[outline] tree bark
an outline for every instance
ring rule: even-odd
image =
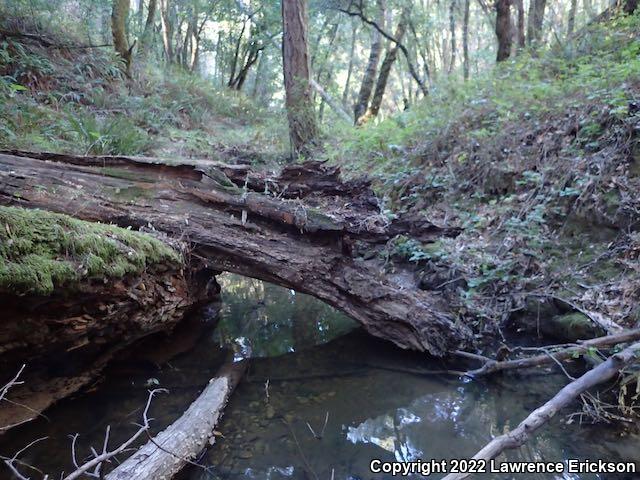
[[[362,80],[357,100],[354,109],[354,120],[355,124],[359,124],[362,116],[366,113],[373,90],[376,79],[378,65],[382,52],[383,43],[381,34],[375,27],[372,32],[372,40],[371,47],[366,69]],[[377,25],[384,26],[385,10],[386,12],[384,0],[377,0],[378,14]]]
[[[498,41],[497,62],[501,62],[506,60],[511,56],[512,40],[511,0],[496,0],[496,23],[495,30]]]
[[[515,0],[516,7],[517,11],[517,32],[516,36],[517,46],[517,51],[519,52],[523,50],[526,46],[525,23],[525,17],[524,0]]]
[[[215,443],[215,428],[232,393],[246,371],[248,360],[227,363],[209,383],[200,395],[180,418],[148,442],[106,476],[106,480],[142,480],[171,479],[201,452],[210,445]]]
[[[347,75],[343,92],[342,99],[342,104],[345,109],[349,110],[349,96],[351,79],[353,71],[354,62],[355,54],[355,48],[357,36],[357,26],[354,22],[352,25],[352,34]]]
[[[527,38],[528,45],[536,47],[538,46],[542,38],[542,29],[543,25],[547,0],[531,0],[529,11],[529,15],[527,27]]]
[[[463,31],[463,74],[464,80],[468,80],[470,75],[469,43],[469,32],[470,10],[470,0],[465,0],[464,8]]]
[[[132,51],[133,47],[130,47],[127,37],[126,26],[129,13],[130,0],[113,0],[111,21],[113,41],[115,50],[124,62],[124,71],[127,76],[130,76],[132,60]]]
[[[157,0],[149,0],[148,7],[148,11],[144,28],[140,41],[139,52],[141,57],[145,57],[148,51],[149,47],[149,43],[152,37],[157,7]]]
[[[475,455],[472,459],[489,461],[497,457],[506,450],[518,448],[526,443],[535,432],[547,423],[562,409],[567,406],[587,390],[612,379],[625,367],[638,361],[638,354],[640,350],[640,343],[636,343],[615,354],[576,380],[567,385],[551,399],[528,416],[513,430],[495,438]],[[443,480],[460,480],[469,477],[471,473],[461,474],[451,474],[444,476]]]
[[[170,15],[170,7],[169,0],[160,0],[160,11],[162,34],[163,43],[165,60],[169,63],[172,63],[174,58],[172,42],[173,42],[173,31]]]
[[[376,252],[382,252],[389,239],[402,233],[425,243],[456,232],[436,227],[424,218],[401,218],[389,224],[383,221],[379,206],[366,180],[354,180],[344,183],[339,180],[339,169],[316,162],[289,166],[276,179],[253,173],[245,166],[213,165],[209,162],[167,165],[153,159],[132,159],[125,157],[77,157],[62,155],[28,153],[21,156],[0,154],[0,203],[59,211],[90,220],[114,223],[135,228],[149,225],[176,238],[188,238],[193,247],[192,259],[204,259],[211,270],[231,272],[260,279],[313,295],[359,321],[373,335],[387,339],[399,346],[440,355],[457,350],[471,339],[468,328],[455,321],[443,299],[433,292],[420,290],[410,266],[397,265],[393,276],[384,274]],[[371,260],[362,260],[363,252],[374,252]],[[264,195],[266,188],[274,195]]]
[[[381,107],[384,95],[392,67],[397,57],[398,49],[398,43],[390,45],[381,65],[379,74],[370,107],[364,117],[359,120],[361,124],[377,116]],[[401,15],[394,37],[400,43],[406,31],[408,19],[408,10],[404,10]]]
[[[457,47],[456,36],[455,12],[456,4],[456,0],[451,0],[449,8],[449,18],[450,40],[450,60],[449,64],[448,73],[451,74],[455,68]]]
[[[296,155],[309,156],[317,141],[317,129],[314,108],[311,97],[309,56],[308,51],[308,41],[306,0],[282,0],[283,38],[283,68],[285,91],[285,103],[287,112],[292,152]]]

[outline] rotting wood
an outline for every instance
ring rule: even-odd
[[[472,459],[488,461],[497,457],[506,450],[518,448],[526,443],[537,430],[547,423],[563,408],[570,404],[581,394],[589,389],[612,379],[625,367],[637,360],[640,349],[640,343],[635,343],[620,352],[613,355],[597,366],[563,388],[550,400],[530,414],[513,430],[495,438],[479,451]],[[443,480],[461,480],[470,476],[470,473],[463,474],[454,473],[444,476]]]
[[[213,445],[215,441],[215,428],[222,414],[229,397],[242,377],[247,367],[247,360],[226,363],[181,417],[159,434],[152,438],[135,453],[105,477],[108,480],[154,480],[160,478],[170,479],[175,475],[209,445]]]
[[[434,292],[420,290],[410,269],[397,268],[393,275],[385,273],[376,257],[366,261],[361,253],[378,249],[394,236],[402,232],[402,220],[391,222],[384,217],[366,181],[340,182],[338,169],[317,162],[286,169],[280,177],[251,173],[245,167],[231,168],[205,162],[169,165],[158,160],[121,157],[89,157],[11,152],[15,155],[0,154],[0,203],[62,212],[87,220],[110,222],[127,227],[151,227],[188,242],[192,245],[192,258],[201,260],[212,270],[227,271],[267,281],[310,294],[341,310],[362,324],[370,334],[392,341],[401,347],[430,353],[439,356],[470,344],[470,329],[456,322],[444,300]],[[426,241],[455,233],[424,220],[411,223],[411,235]],[[265,190],[278,193],[273,195],[263,194]]]

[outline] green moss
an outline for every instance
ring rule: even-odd
[[[181,256],[167,245],[152,237],[110,225],[81,221],[68,216],[49,212],[11,207],[0,207],[0,292],[50,294],[57,288],[74,284],[84,279],[97,278],[107,279],[139,274],[147,268],[155,264],[181,264]]]

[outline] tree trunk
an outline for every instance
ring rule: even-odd
[[[130,77],[132,59],[132,47],[130,47],[127,37],[126,28],[129,11],[130,0],[113,0],[113,4],[111,20],[112,32],[114,48],[123,61],[125,74]]]
[[[285,92],[285,102],[289,125],[289,131],[292,151],[296,155],[308,156],[317,142],[317,131],[314,108],[311,97],[309,56],[308,51],[308,41],[306,0],[282,0],[283,38],[282,50],[283,54],[283,68]]]
[[[260,279],[313,295],[359,321],[372,334],[389,340],[401,347],[442,355],[470,341],[469,329],[455,320],[443,299],[434,292],[420,290],[412,272],[410,265],[396,264],[393,276],[384,274],[380,259],[389,239],[402,234],[425,243],[456,232],[436,227],[425,218],[404,216],[390,223],[381,222],[381,210],[368,184],[365,180],[340,181],[338,168],[315,162],[289,166],[276,179],[253,173],[245,166],[213,165],[209,162],[167,165],[153,159],[132,159],[125,157],[78,157],[62,155],[29,153],[24,156],[0,154],[0,203],[68,213],[86,219],[136,228],[150,225],[170,236],[190,239],[192,260],[203,259],[211,270],[231,272]],[[373,254],[370,261],[362,261],[363,251]],[[138,195],[133,203],[130,195]]]
[[[155,17],[157,8],[157,0],[149,0],[148,11],[144,28],[140,41],[139,52],[141,57],[145,57],[148,52],[149,46],[153,33],[153,29],[155,21]]]
[[[353,71],[354,60],[355,54],[355,48],[357,36],[357,26],[354,22],[352,25],[352,34],[347,75],[343,92],[342,99],[342,104],[345,109],[349,110],[349,100],[350,84]]]
[[[160,12],[164,52],[165,60],[169,63],[173,63],[173,52],[172,39],[173,35],[169,9],[170,9],[169,0],[160,0]]]
[[[381,34],[378,30],[374,28],[372,34],[372,39],[371,48],[364,76],[363,77],[357,100],[354,109],[354,120],[355,124],[360,123],[361,117],[366,113],[376,79],[378,65],[382,52],[383,43]],[[378,18],[377,22],[380,26],[384,25],[385,11],[386,10],[384,0],[377,0],[378,10]]]
[[[227,84],[228,87],[232,87],[234,83],[236,77],[236,73],[239,56],[240,49],[242,41],[247,24],[247,20],[244,20],[240,33],[235,43],[234,52],[231,65],[231,70]]]
[[[201,452],[206,448],[215,443],[215,429],[231,394],[246,371],[248,360],[231,361],[220,369],[215,378],[211,379],[204,390],[181,417],[143,446],[106,476],[106,480],[144,480],[171,479]]]
[[[457,48],[456,41],[456,33],[455,16],[456,0],[451,0],[449,8],[449,17],[450,41],[450,50],[451,48],[449,66],[448,70],[448,74],[452,73],[455,67],[456,59],[456,52]]]
[[[529,11],[529,16],[527,26],[527,41],[528,45],[538,47],[542,37],[542,30],[547,0],[531,0]]]
[[[519,52],[524,49],[526,45],[525,26],[525,17],[524,0],[515,0],[515,4],[517,9],[517,34],[516,38],[517,42],[517,51]]]
[[[511,0],[496,0],[496,22],[495,31],[498,39],[497,62],[501,62],[506,60],[511,56],[512,40]]]
[[[389,47],[381,65],[380,70],[370,108],[361,120],[362,123],[376,117],[380,109],[392,67],[397,57],[399,47],[396,42]],[[394,37],[400,43],[406,31],[408,19],[408,10],[404,10],[401,15]]]
[[[470,70],[469,47],[469,31],[470,9],[470,0],[465,0],[464,8],[463,31],[463,72],[464,80],[469,80]]]

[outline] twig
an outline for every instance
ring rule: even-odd
[[[568,405],[584,392],[593,387],[609,380],[616,376],[624,367],[638,360],[638,351],[640,351],[640,343],[635,343],[619,353],[614,354],[606,361],[600,364],[563,388],[551,399],[530,414],[512,431],[496,437],[478,452],[473,458],[477,460],[489,460],[495,458],[506,450],[517,448],[525,444],[534,433],[553,418],[557,412]],[[459,474],[451,474],[444,476],[443,480],[461,480],[468,477],[471,473]]]

